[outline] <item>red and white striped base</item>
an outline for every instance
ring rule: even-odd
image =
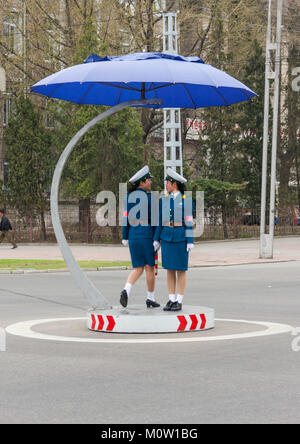
[[[88,312],[87,317],[87,323],[88,329],[99,332],[116,333],[166,333],[202,331],[214,328],[215,324],[215,314],[213,309],[205,307],[196,307],[188,306],[184,307],[182,311],[178,312],[164,312],[163,308],[149,309],[139,306],[130,306],[125,309],[119,307],[111,310],[102,310]]]

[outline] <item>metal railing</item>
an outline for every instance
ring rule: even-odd
[[[251,210],[233,209],[223,211],[213,208],[205,208],[204,228],[204,232],[199,241],[204,240],[239,239],[248,238],[259,238],[260,232],[260,213],[258,209]],[[91,205],[89,213],[85,210],[79,211],[78,205],[70,204],[60,204],[60,211],[61,222],[68,243],[119,243],[122,236],[122,227],[118,226],[114,227],[99,227],[96,220],[96,214],[99,208],[99,205]],[[17,242],[26,243],[32,243],[45,242],[44,238],[41,221],[39,217],[29,217],[21,216],[13,209],[7,209],[7,214],[13,226]],[[300,220],[291,213],[289,214],[282,214],[275,218],[275,235],[279,236],[292,235],[300,235]],[[56,240],[51,220],[50,210],[44,214],[46,233],[46,242],[54,243]],[[267,216],[267,224],[269,223]]]

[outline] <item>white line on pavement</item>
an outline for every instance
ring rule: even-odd
[[[67,318],[45,319],[25,321],[10,325],[6,328],[6,332],[10,334],[27,338],[36,339],[58,341],[84,343],[105,343],[130,344],[177,343],[184,343],[214,341],[241,339],[260,337],[288,333],[293,331],[293,327],[288,325],[268,322],[253,321],[229,319],[216,319],[216,321],[234,323],[243,323],[265,327],[265,329],[254,332],[232,334],[228,334],[212,336],[201,336],[201,332],[198,337],[182,337],[181,334],[173,338],[143,338],[121,339],[118,337],[114,339],[110,337],[108,339],[102,338],[92,338],[60,336],[50,335],[34,331],[33,327],[44,324],[58,322],[66,322],[82,320],[86,320],[85,316],[78,318]],[[99,333],[99,335],[106,335],[106,333]]]

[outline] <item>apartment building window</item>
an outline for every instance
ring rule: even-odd
[[[156,0],[154,4],[156,8],[157,11],[164,11],[166,8],[166,0]]]
[[[55,37],[55,33],[54,31],[49,29],[47,32],[47,35],[48,39],[46,45],[45,53],[46,55],[45,62],[50,63],[52,63],[56,61],[56,57],[58,57],[60,52],[60,48],[59,44],[56,40]]]
[[[12,101],[11,98],[6,98],[5,102],[4,100],[3,111],[3,126],[6,126],[8,123],[11,112],[12,105]]]
[[[122,46],[127,49],[128,48],[130,48],[133,42],[133,38],[132,35],[125,29],[121,28],[119,29],[120,37],[120,41],[122,42]]]
[[[9,164],[8,162],[4,162],[4,190],[8,190],[7,183],[8,183],[9,175]]]
[[[45,116],[45,127],[48,129],[53,129],[57,126],[57,122],[54,117],[50,113],[46,113]]]
[[[154,10],[159,11],[165,10],[166,8],[166,0],[155,0],[153,4],[153,6]],[[134,11],[135,6],[133,1],[132,3],[126,0],[119,0],[120,5],[121,4],[123,4],[126,6],[130,6],[131,10]]]
[[[164,118],[163,111],[160,109],[156,110],[155,111],[155,115],[154,119],[156,123],[151,133],[151,136],[154,137],[159,138],[163,138],[164,136]]]
[[[3,34],[7,48],[9,52],[14,53],[20,54],[22,49],[22,36],[19,27],[19,13],[13,13],[10,15],[5,17],[3,23]]]
[[[45,20],[44,24],[44,28],[47,29],[45,39],[46,37],[45,46],[45,62],[50,63],[56,65],[57,63],[57,69],[59,69],[59,65],[62,63],[58,61],[60,56],[61,48],[60,39],[62,38],[59,30],[58,32],[56,25],[55,26],[56,19],[54,15],[50,14]]]

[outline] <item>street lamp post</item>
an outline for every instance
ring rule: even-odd
[[[275,203],[276,181],[277,148],[278,140],[279,111],[280,93],[281,46],[282,13],[283,5],[282,0],[277,0],[277,20],[276,41],[272,43],[272,0],[269,0],[268,23],[266,49],[266,67],[265,90],[264,128],[263,149],[262,182],[260,234],[260,258],[269,259],[273,258],[274,229],[275,223]],[[269,115],[270,93],[270,82],[274,79],[274,99],[273,122],[272,149],[271,167],[270,200],[269,223],[269,234],[266,233],[266,200],[267,178],[267,165],[268,153],[269,131]],[[273,72],[271,68],[271,57],[272,51],[275,51],[275,71]]]
[[[24,78],[24,94],[26,98],[27,90],[27,50],[26,46],[27,32],[27,17],[26,0],[23,0],[23,54],[24,62],[23,60]]]
[[[0,180],[4,181],[4,173],[3,152],[4,149],[3,144],[3,121],[4,123],[3,109],[4,103],[3,98],[5,94],[6,90],[6,73],[4,69],[5,68],[0,67]]]

